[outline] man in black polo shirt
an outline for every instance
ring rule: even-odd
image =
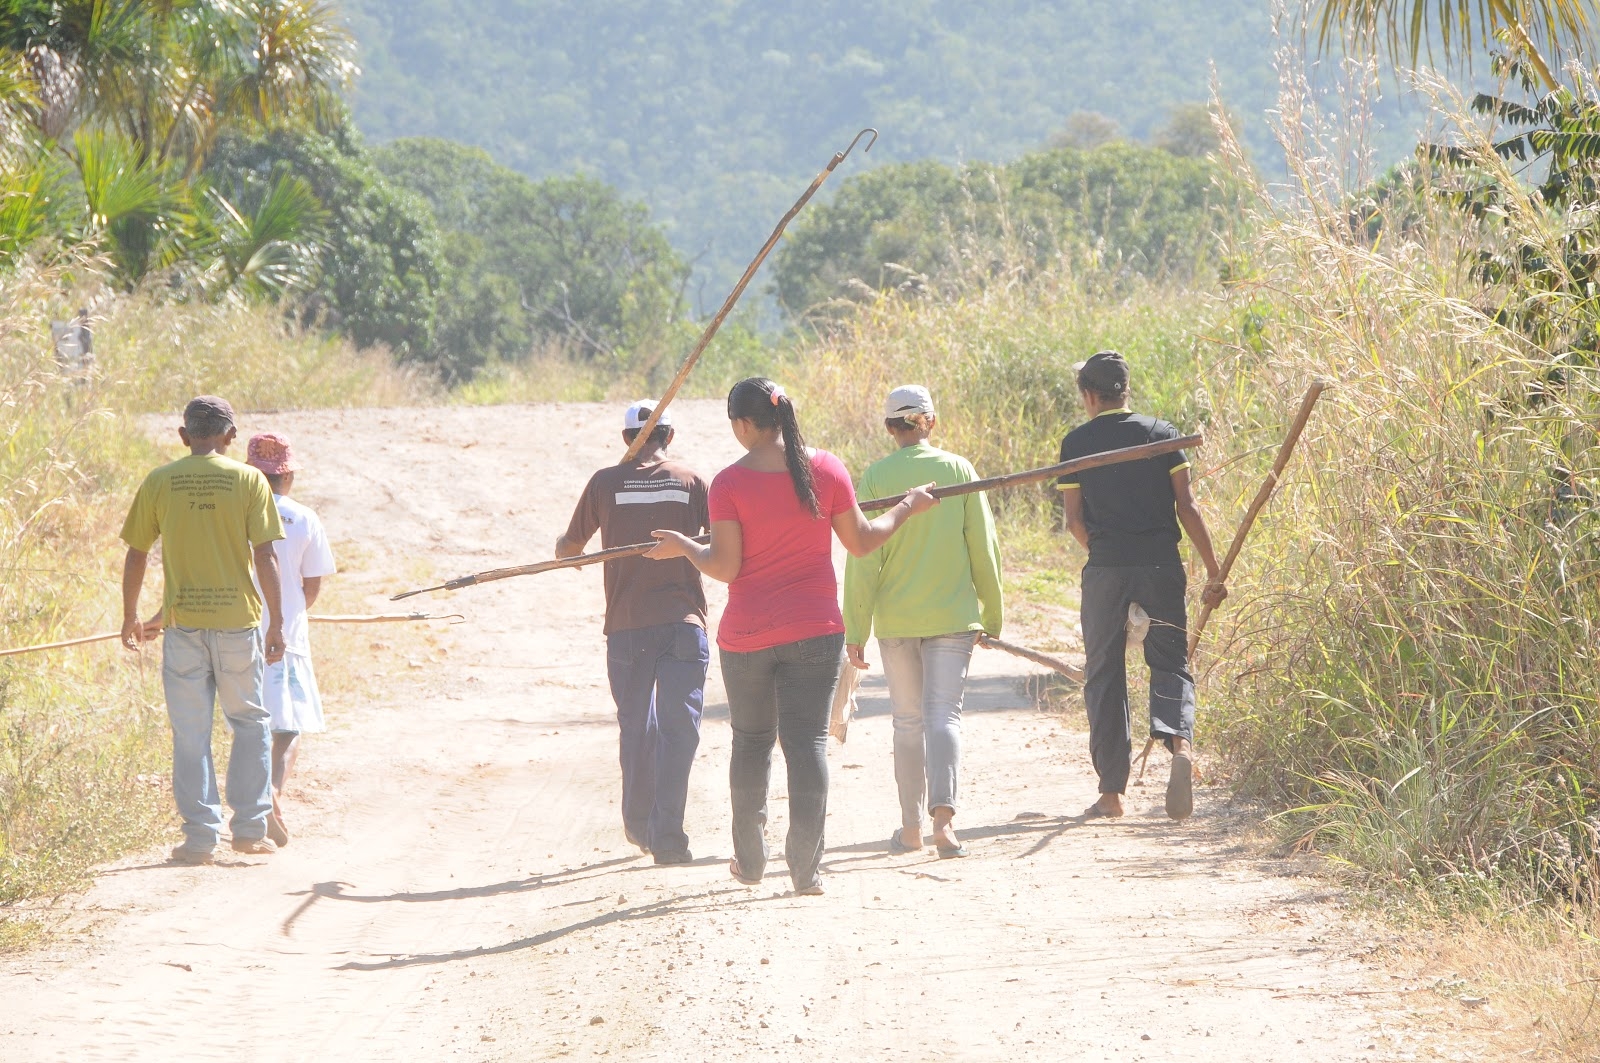
[[[1131,744],[1125,651],[1130,604],[1139,604],[1151,618],[1143,649],[1150,672],[1150,736],[1162,740],[1173,756],[1166,798],[1166,814],[1178,821],[1190,816],[1193,807],[1191,750],[1195,708],[1193,681],[1187,662],[1186,574],[1179,555],[1180,523],[1209,573],[1202,601],[1216,606],[1227,596],[1207,527],[1191,493],[1188,461],[1181,452],[1061,476],[1066,526],[1089,553],[1082,575],[1080,612],[1086,654],[1085,689],[1092,760],[1100,781],[1100,799],[1086,810],[1085,817],[1120,816],[1130,767]],[[1129,368],[1120,353],[1105,350],[1078,365],[1077,383],[1089,420],[1065,436],[1060,453],[1062,462],[1094,453],[1179,438],[1178,429],[1166,422],[1128,409]]]

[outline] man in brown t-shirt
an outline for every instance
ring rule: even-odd
[[[604,563],[608,672],[619,724],[625,834],[630,843],[653,855],[655,864],[683,864],[693,860],[683,826],[689,773],[697,748],[709,652],[706,631],[706,601],[699,573],[687,560],[653,561],[640,556]],[[693,537],[709,530],[708,485],[701,477],[666,454],[675,433],[665,412],[635,460],[603,469],[591,476],[567,530],[555,544],[558,559],[578,555],[598,529],[605,547],[651,542],[651,531],[667,527]],[[653,410],[653,403],[640,400],[625,410],[623,440],[630,445]]]

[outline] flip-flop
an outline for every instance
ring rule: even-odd
[[[953,848],[943,847],[937,847],[937,854],[940,859],[946,859],[963,858],[968,855],[968,849],[964,844],[960,844]]]
[[[730,873],[734,879],[744,885],[751,886],[757,886],[761,884],[761,879],[750,879],[745,877],[735,856],[729,860],[729,867]]]
[[[902,841],[900,829],[896,829],[891,835],[888,845],[888,851],[890,855],[905,855],[920,851],[920,846],[913,847],[907,845]]]
[[[266,835],[276,845],[281,849],[289,844],[290,837],[278,813],[274,811],[268,811]]]
[[[1187,818],[1193,813],[1193,767],[1191,757],[1185,754],[1175,754],[1172,759],[1169,780],[1166,791],[1165,808],[1168,817],[1179,822]]]
[[[1093,804],[1085,809],[1081,816],[1082,819],[1089,820],[1101,818],[1120,818],[1104,810],[1097,804]]]

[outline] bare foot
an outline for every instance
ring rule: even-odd
[[[1122,794],[1102,794],[1100,799],[1086,809],[1085,814],[1086,818],[1096,818],[1100,817],[1113,818],[1121,817],[1124,813]]]
[[[920,850],[923,845],[922,835],[920,827],[914,828],[903,828],[900,832],[900,840],[903,847],[908,851]]]
[[[820,882],[819,882],[803,889],[799,889],[795,891],[795,896],[822,896],[825,892]]]
[[[959,849],[961,844],[953,830],[953,810],[942,807],[933,811],[933,837],[936,848],[943,850],[952,850]]]

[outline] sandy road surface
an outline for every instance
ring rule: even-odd
[[[1134,792],[1130,817],[1112,825],[1070,819],[1094,797],[1083,736],[1033,709],[1019,691],[1019,661],[980,652],[970,692],[962,828],[973,855],[964,861],[888,856],[883,847],[897,820],[882,679],[872,679],[848,745],[834,746],[825,898],[791,898],[780,858],[760,888],[741,888],[726,875],[728,718],[716,667],[688,810],[694,866],[657,869],[622,841],[613,721],[604,672],[599,571],[518,579],[424,601],[472,616],[406,661],[376,637],[370,667],[384,673],[383,698],[329,707],[333,730],[310,740],[292,816],[293,844],[272,858],[225,857],[212,869],[165,866],[165,849],[112,866],[76,905],[82,936],[0,964],[0,1060],[512,1060],[562,1058],[1229,1060],[1471,1058],[1464,1048],[1433,1043],[1415,1013],[1434,999],[1359,957],[1367,943],[1341,920],[1323,885],[1236,852],[1216,794],[1201,790],[1197,818],[1179,828],[1160,815],[1158,786]],[[348,566],[338,579],[371,590],[370,608],[420,580],[546,556],[590,470],[615,457],[615,410],[579,404],[492,409],[380,410],[249,418],[246,432],[274,426],[292,434],[310,466],[298,493],[321,512]],[[708,473],[736,456],[718,403],[679,404],[680,454]],[[780,840],[785,823],[780,771],[770,831]]]

